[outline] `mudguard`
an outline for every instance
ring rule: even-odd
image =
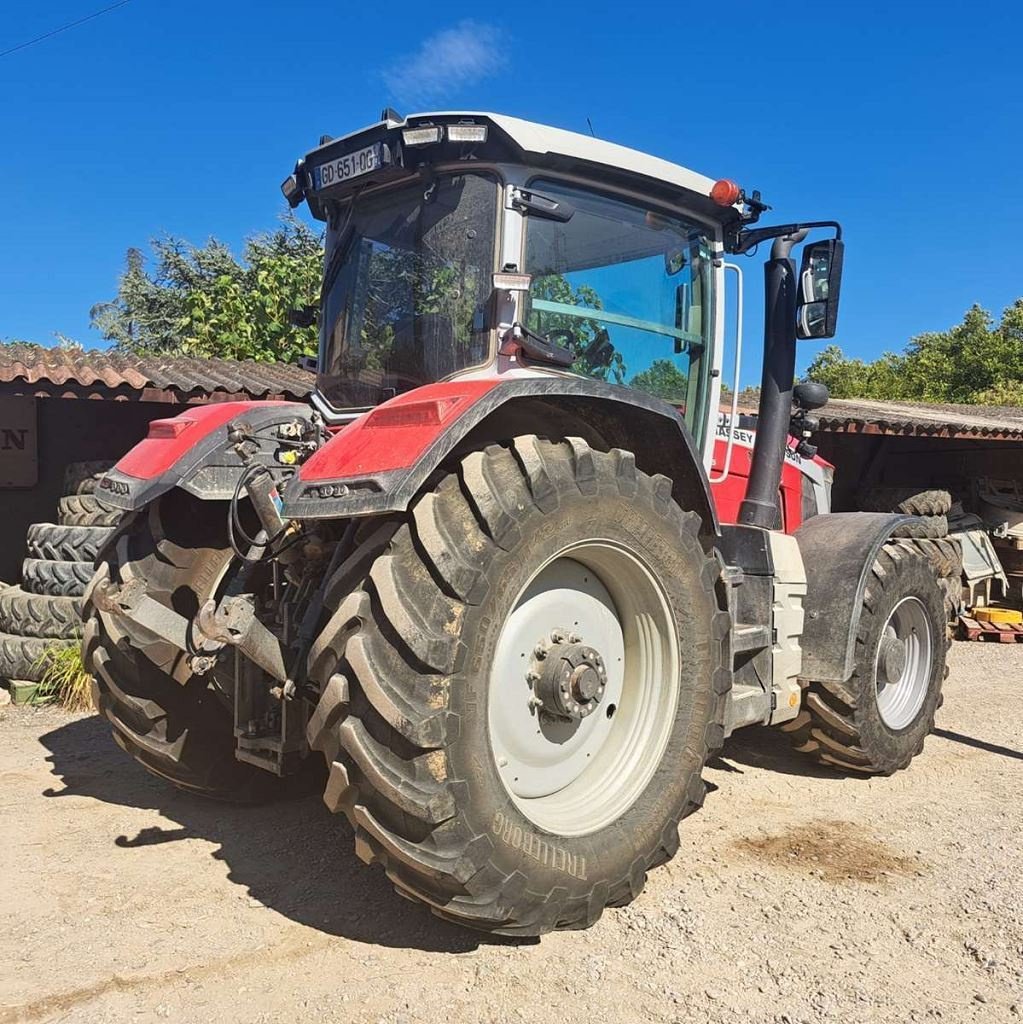
[[[272,465],[280,441],[273,436],[273,427],[298,420],[310,422],[314,413],[311,407],[301,403],[268,402],[224,402],[189,408],[174,418],[151,421],[147,437],[129,451],[98,483],[104,501],[117,508],[130,511],[138,509],[172,488],[180,487],[203,499],[226,500],[230,498],[243,467],[228,438],[232,424],[239,423],[258,437],[253,443],[253,456]]]
[[[808,680],[846,682],[852,674],[855,666],[855,643],[865,587],[875,558],[898,526],[913,520],[910,516],[886,513],[851,512],[822,515],[811,518],[795,532],[807,576],[804,627],[801,643],[803,650],[802,677]]]
[[[456,451],[530,432],[549,437],[581,436],[592,444],[633,450],[639,469],[672,477],[678,503],[702,515],[705,532],[717,534],[717,519],[703,465],[685,421],[673,406],[635,390],[575,376],[539,375],[513,379],[472,379],[428,385],[391,399],[349,424],[306,461],[284,491],[283,516],[294,519],[343,518],[403,510],[445,458]]]

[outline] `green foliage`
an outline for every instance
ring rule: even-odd
[[[119,349],[132,352],[293,362],[300,356],[316,353],[317,327],[298,328],[288,323],[288,311],[317,301],[322,273],[323,237],[289,214],[276,230],[247,239],[241,261],[223,243],[211,238],[202,248],[172,237],[151,242],[151,271],[141,250],[130,249],[115,299],[92,307],[91,323]]]
[[[80,645],[76,644],[70,647],[53,646],[46,649],[40,657],[37,666],[43,668],[42,677],[32,701],[33,705],[55,701],[71,711],[84,711],[92,709],[91,678],[85,668],[82,658]]]
[[[947,331],[921,334],[911,340],[902,354],[887,353],[873,362],[845,358],[838,346],[827,346],[807,369],[806,379],[826,384],[834,397],[976,404],[1023,405],[1023,298],[1004,311],[997,325],[989,313],[976,304],[967,312],[962,322]]]
[[[653,361],[648,369],[637,374],[629,382],[631,386],[675,404],[683,404],[686,399],[688,378],[671,359],[658,359]]]

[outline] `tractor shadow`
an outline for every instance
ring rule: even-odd
[[[112,742],[105,720],[95,716],[70,721],[40,737],[54,773],[64,785],[44,791],[45,797],[85,796],[111,804],[156,810],[167,822],[130,835],[110,835],[111,856],[129,858],[136,849],[198,837],[216,845],[213,856],[227,864],[229,881],[246,888],[250,898],[294,921],[327,933],[370,944],[442,952],[468,952],[487,944],[517,945],[522,942],[468,931],[440,920],[421,907],[398,897],[381,870],[368,868],[354,856],[352,831],[346,820],[329,813],[318,795],[256,807],[245,807],[211,801],[179,791],[146,772]]]
[[[752,768],[808,778],[833,779],[854,777],[865,778],[870,777],[845,773],[816,762],[810,757],[794,749],[788,737],[777,728],[763,727],[742,728],[727,739],[719,754],[708,762],[708,768],[725,773],[742,774],[746,768]]]

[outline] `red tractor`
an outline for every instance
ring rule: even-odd
[[[843,771],[888,774],[909,764],[931,729],[945,671],[946,637],[941,589],[926,554],[911,542],[914,518],[895,514],[813,514],[827,509],[827,467],[784,481],[795,459],[812,460],[810,411],[826,397],[812,386],[793,393],[796,339],[834,335],[842,257],[839,225],[829,222],[753,227],[766,207],[757,193],[603,141],[499,115],[455,113],[400,117],[388,110],[374,126],[321,144],[298,163],[282,191],[327,225],[324,275],[319,316],[318,384],[312,403],[232,403],[195,408],[162,422],[101,481],[102,494],[129,514],[102,554],[86,600],[85,654],[116,740],[147,769],[190,791],[235,801],[271,798],[325,780],[326,805],[350,819],[359,857],[382,866],[399,891],[453,922],[518,936],[587,925],[640,894],[648,871],[677,852],[679,821],[704,801],[703,765],[735,728],[756,724],[784,727],[801,750]],[[763,375],[755,441],[714,444],[722,387],[727,260],[768,241]],[[829,236],[804,246],[799,270],[790,253],[814,230]],[[719,517],[710,482],[731,508]]]

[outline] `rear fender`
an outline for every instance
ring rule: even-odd
[[[506,380],[489,378],[427,385],[388,401],[344,428],[304,463],[285,492],[283,514],[292,519],[343,518],[404,510],[445,458],[529,432],[550,438],[579,436],[598,449],[621,447],[634,452],[638,468],[650,474],[662,473],[673,480],[674,496],[681,506],[700,513],[707,535],[716,535],[718,528],[706,474],[686,423],[673,406],[635,390],[583,378],[550,375]]]
[[[255,460],[273,465],[280,443],[272,428],[298,420],[311,423],[313,408],[300,403],[282,402],[224,402],[190,408],[170,419],[152,421],[147,437],[128,452],[99,482],[99,491],[104,501],[120,509],[137,510],[174,487],[180,487],[201,499],[226,500],[231,497],[243,466],[228,437],[234,423],[243,424],[247,431],[260,435],[252,444]]]
[[[804,623],[802,676],[809,680],[843,682],[850,678],[855,667],[855,640],[858,630],[864,593],[872,566],[879,552],[898,526],[913,521],[912,517],[898,514],[854,512],[820,515],[809,519],[794,534],[803,559],[807,580]]]

